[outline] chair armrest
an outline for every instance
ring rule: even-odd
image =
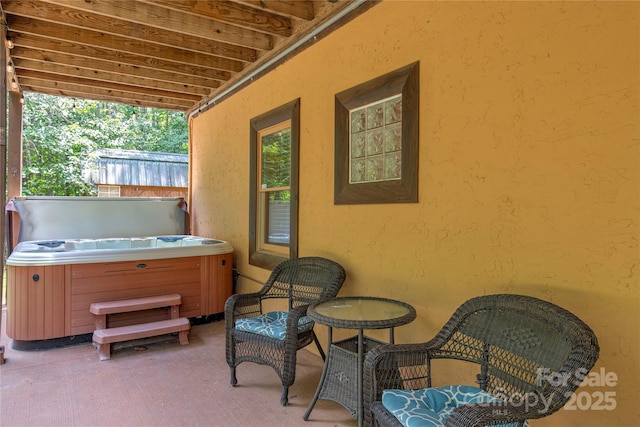
[[[431,342],[415,344],[388,344],[379,346],[367,352],[364,362],[363,381],[363,402],[365,419],[371,418],[370,408],[374,401],[381,401],[382,391],[386,389],[415,389],[429,387],[431,382],[429,369],[427,365],[428,361],[431,357],[430,353],[433,349]]]
[[[288,327],[290,322],[293,327],[294,324],[297,328],[297,324],[300,318],[306,315],[309,305],[307,304],[308,305],[304,305],[292,308],[289,312],[287,320],[287,325]]]
[[[262,293],[256,292],[257,293],[237,294],[232,295],[225,301],[224,316],[226,328],[229,331],[234,328],[236,319],[240,318],[253,317],[261,314],[261,299]]]
[[[307,311],[308,305],[303,305],[291,309],[288,314],[286,325],[287,332],[286,339],[292,339],[293,341],[297,341],[298,329],[298,323],[300,318],[306,315]]]
[[[377,395],[384,389],[411,389],[422,388],[430,386],[430,381],[427,363],[431,356],[433,349],[428,343],[414,344],[384,344],[370,350],[366,355],[364,363],[364,379],[370,382]]]
[[[260,307],[263,294],[259,292],[254,293],[240,294],[231,295],[225,302],[225,315],[229,314],[239,318],[244,317],[250,317],[257,314],[261,314],[261,310]]]
[[[404,427],[404,425],[390,412],[385,409],[381,401],[374,401],[371,407],[371,412],[368,412],[368,414],[375,413],[376,415],[375,422],[376,420],[376,426],[381,427]],[[374,416],[370,415],[370,419],[365,418],[365,425],[369,426],[373,426],[373,417]]]

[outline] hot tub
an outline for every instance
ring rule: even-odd
[[[225,241],[197,236],[185,235],[170,235],[166,236],[155,236],[88,239],[45,240],[21,242],[14,249],[7,261],[7,265],[16,266],[42,266],[72,264],[82,264],[100,262],[110,262],[149,259],[215,255],[228,253],[233,251],[231,245]]]
[[[7,335],[13,339],[13,348],[23,349],[28,342],[67,339],[92,334],[95,320],[89,310],[90,303],[177,293],[182,296],[181,316],[196,320],[219,315],[224,311],[224,303],[232,291],[233,247],[224,240],[185,233],[188,224],[183,200],[179,198],[144,198],[23,197],[12,200],[8,207],[12,213],[11,224],[21,223],[18,241],[7,260]],[[109,316],[109,327],[166,319],[166,310],[160,309]]]

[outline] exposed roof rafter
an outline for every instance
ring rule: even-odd
[[[9,90],[20,90],[83,98],[127,103],[135,105],[172,109],[188,112],[199,108],[265,64],[273,65],[272,58],[277,58],[315,29],[350,6],[355,1],[267,0],[186,1],[182,0],[0,0],[7,30],[8,70],[10,81],[17,82]],[[355,0],[363,5],[375,3]]]

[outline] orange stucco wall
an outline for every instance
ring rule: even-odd
[[[585,386],[579,390],[595,400],[597,392],[614,392],[614,410],[583,409],[561,412],[532,426],[625,426],[639,423],[640,335],[639,261],[640,213],[639,88],[640,2],[447,2],[384,1],[225,101],[192,119],[191,206],[194,234],[223,238],[234,244],[237,269],[243,274],[263,281],[270,272],[248,265],[249,119],[297,98],[301,99],[299,254],[326,256],[343,264],[349,275],[341,293],[383,296],[408,301],[416,307],[418,319],[396,331],[397,342],[421,341],[432,337],[462,301],[476,295],[507,292],[531,295],[551,301],[574,312],[595,330],[602,348],[596,371],[617,374],[617,384]],[[334,94],[416,61],[420,61],[419,203],[390,205],[333,205],[334,136]],[[255,290],[258,284],[241,277],[238,291]]]

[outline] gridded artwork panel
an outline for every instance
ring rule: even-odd
[[[402,124],[402,95],[398,95],[363,106],[350,111],[350,163],[350,184],[395,180],[401,180]]]

